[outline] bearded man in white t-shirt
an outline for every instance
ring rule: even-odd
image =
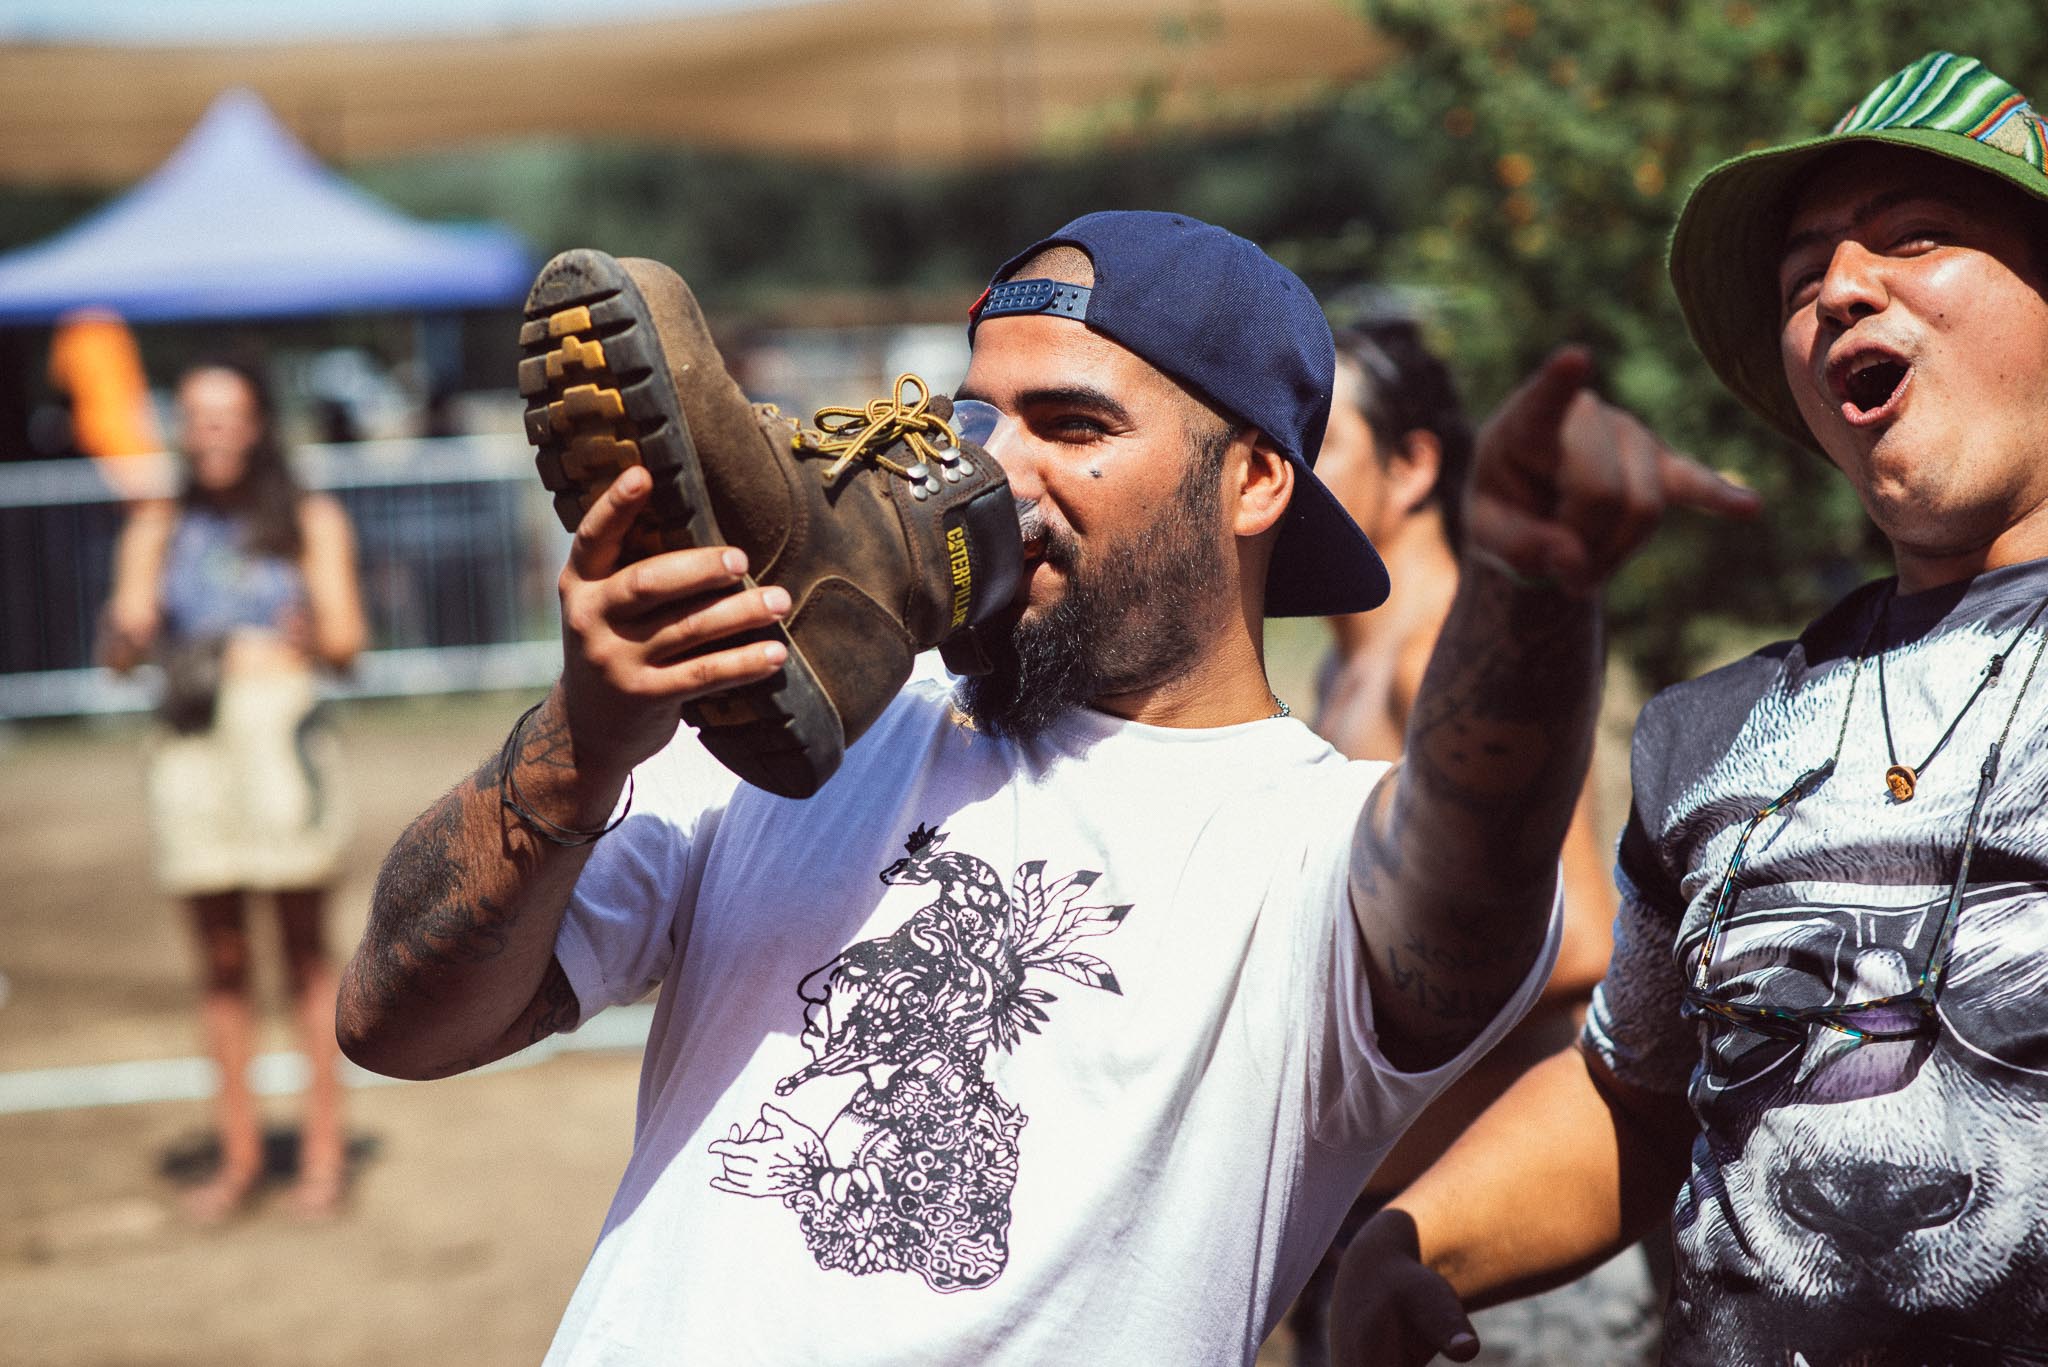
[[[659,987],[631,1159],[549,1362],[1247,1363],[1331,1236],[1335,1217],[1415,1114],[1528,1008],[1555,955],[1556,855],[1586,767],[1600,674],[1596,592],[1672,500],[1742,515],[1753,503],[1584,391],[1588,358],[1561,352],[1508,401],[1480,440],[1462,582],[1409,728],[1404,766],[1348,762],[1286,713],[1262,668],[1263,617],[1361,610],[1386,592],[1378,556],[1309,469],[1328,413],[1333,360],[1329,329],[1302,283],[1247,241],[1177,215],[1114,212],[1084,217],[1010,260],[972,312],[972,365],[952,411],[961,439],[999,461],[1017,501],[1030,567],[1013,613],[979,643],[995,668],[954,688],[926,678],[897,695],[815,795],[797,802],[739,783],[678,728],[679,708],[768,677],[788,648],[758,635],[793,611],[780,588],[746,586],[738,550],[704,545],[621,565],[621,547],[652,481],[631,467],[588,507],[562,575],[565,672],[504,752],[419,819],[392,851],[341,998],[340,1035],[352,1057],[380,1071],[424,1078],[472,1068]]]

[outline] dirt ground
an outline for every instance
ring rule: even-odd
[[[637,1056],[618,1053],[561,1056],[521,1071],[350,1092],[350,1128],[367,1158],[343,1219],[306,1225],[272,1199],[223,1229],[195,1230],[182,1219],[163,1162],[202,1143],[210,1132],[203,1102],[167,1102],[0,1116],[0,1363],[61,1367],[201,1363],[229,1367],[388,1363],[522,1364],[538,1361],[593,1241],[630,1144]],[[179,914],[147,881],[138,725],[119,723],[0,734],[0,974],[0,1071],[199,1055],[191,957]],[[406,821],[490,748],[514,710],[504,699],[360,706],[342,717],[359,830],[332,920],[336,949],[357,939],[377,859]],[[267,915],[259,915],[260,983],[274,1023],[265,1048],[289,1047]],[[288,1123],[290,1105],[272,1102],[271,1117]]]
[[[277,1192],[225,1228],[195,1229],[179,1214],[177,1184],[163,1173],[210,1139],[205,1103],[180,1101],[0,1115],[0,1367],[335,1367],[367,1363],[530,1364],[539,1361],[585,1260],[630,1147],[638,1056],[624,1052],[565,1055],[518,1071],[350,1091],[349,1130],[364,1159],[344,1217],[321,1225],[295,1220]],[[177,907],[156,893],[147,876],[139,721],[0,731],[0,1072],[200,1055],[191,949]],[[517,705],[503,697],[354,705],[340,716],[358,830],[330,922],[338,954],[358,939],[378,859],[407,821],[497,744]],[[258,910],[259,988],[271,1019],[264,1049],[290,1048],[271,926]],[[293,1116],[286,1099],[272,1099],[268,1114],[282,1128]],[[1261,1364],[1287,1361],[1276,1342]]]
[[[343,1218],[305,1225],[272,1199],[223,1229],[195,1230],[181,1217],[165,1164],[208,1140],[206,1106],[191,1100],[0,1115],[0,1367],[319,1366],[397,1362],[519,1364],[539,1361],[593,1241],[629,1148],[638,1056],[621,1052],[565,1055],[519,1071],[351,1091],[349,1125],[366,1158]],[[143,724],[130,720],[0,732],[0,1072],[200,1055],[191,954],[181,916],[148,882],[141,787]],[[358,938],[377,861],[407,821],[497,744],[519,703],[490,697],[352,705],[340,717],[359,829],[331,919],[335,951],[345,954]],[[270,1008],[269,1049],[289,1048],[269,917],[258,915],[259,988]],[[1276,687],[1306,697],[1308,663],[1274,669]],[[1276,1341],[1261,1356],[1262,1367],[1278,1367],[1290,1357]],[[288,1123],[290,1105],[272,1101],[271,1118]]]

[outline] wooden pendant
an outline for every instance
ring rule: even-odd
[[[1885,782],[1893,800],[1902,803],[1911,799],[1916,791],[1917,775],[1911,767],[1901,764],[1894,764],[1885,771]]]

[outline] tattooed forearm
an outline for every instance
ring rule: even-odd
[[[1559,851],[1583,782],[1599,700],[1600,643],[1596,608],[1540,587],[1523,587],[1490,568],[1468,564],[1411,714],[1401,768],[1373,796],[1354,845],[1353,883],[1368,944],[1384,1046],[1389,1032],[1408,1048],[1408,1063],[1438,1062],[1472,1039],[1520,983],[1539,949],[1554,889]]]
[[[524,767],[537,767],[566,772],[575,772],[574,755],[569,728],[562,713],[554,707],[544,706],[528,718],[521,730],[519,762]]]
[[[474,871],[463,847],[465,807],[486,785],[496,791],[488,772],[498,766],[495,756],[472,780],[444,797],[404,833],[386,858],[373,893],[371,917],[352,977],[355,990],[378,1009],[390,1009],[407,991],[432,997],[452,969],[488,961],[503,952],[507,943],[504,906],[487,893],[473,889]]]
[[[1527,897],[1532,879],[1546,888],[1586,772],[1599,696],[1600,645],[1597,612],[1592,605],[1538,588],[1524,588],[1483,567],[1469,566],[1423,682],[1408,729],[1403,772],[1389,817],[1388,839],[1406,881],[1424,880],[1445,899],[1482,907],[1506,895],[1512,901]]]
[[[576,1021],[576,1002],[552,957],[553,937],[588,848],[566,848],[538,839],[500,801],[504,755],[495,754],[418,819],[397,841],[381,869],[364,938],[344,974],[337,1020],[344,1047],[367,1066],[417,1076],[442,1075],[531,1042]],[[567,824],[607,796],[578,791],[566,729],[553,699],[522,727],[514,763],[523,801]],[[521,1030],[538,1031],[497,1047],[502,1039]]]

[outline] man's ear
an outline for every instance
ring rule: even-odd
[[[1404,519],[1425,504],[1436,489],[1442,462],[1441,444],[1435,434],[1423,429],[1413,429],[1390,448],[1387,466],[1387,490],[1389,502]]]
[[[1296,474],[1293,463],[1261,432],[1250,428],[1238,440],[1237,447],[1242,453],[1241,462],[1235,458],[1226,469],[1236,477],[1232,484],[1236,497],[1233,519],[1233,532],[1240,537],[1256,537],[1276,526],[1291,501]]]

